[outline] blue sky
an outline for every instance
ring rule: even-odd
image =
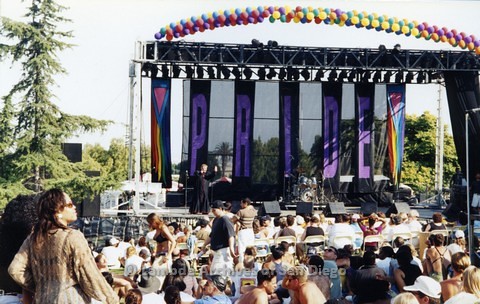
[[[480,26],[476,15],[480,10],[480,1],[405,1],[352,0],[344,1],[259,1],[245,0],[239,1],[195,0],[60,0],[56,2],[71,8],[63,13],[74,22],[61,26],[73,32],[75,37],[69,41],[77,46],[58,55],[69,74],[57,77],[58,87],[54,88],[57,103],[63,111],[74,114],[85,114],[96,118],[112,120],[114,124],[103,134],[90,134],[72,138],[70,142],[97,143],[107,146],[112,138],[123,138],[126,132],[125,125],[128,120],[128,103],[129,89],[128,66],[133,54],[135,40],[153,40],[155,32],[170,22],[214,11],[240,7],[264,5],[278,5],[324,7],[363,11],[423,22],[480,36]],[[201,42],[250,43],[253,37],[261,41],[276,40],[281,45],[332,47],[360,47],[375,48],[382,44],[391,47],[398,43],[405,49],[452,49],[450,45],[371,30],[315,24],[271,24],[267,20],[264,24],[223,28],[185,37],[184,40]],[[408,85],[407,90],[407,114],[420,114],[426,111],[437,113],[438,85]],[[181,80],[174,83],[172,116],[175,125],[172,129],[172,153],[174,163],[180,160],[181,140]],[[4,96],[19,77],[19,67],[10,68],[10,63],[0,63],[0,95]],[[25,12],[24,6],[30,1],[12,0],[0,0],[0,15],[18,20]],[[149,140],[149,112],[144,113],[143,140]],[[444,93],[442,91],[443,101],[444,123],[450,124]]]

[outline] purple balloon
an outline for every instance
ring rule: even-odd
[[[261,23],[264,21],[264,17],[263,16],[259,16],[257,19],[258,22]]]
[[[254,23],[255,19],[254,17],[248,17],[248,19],[247,19],[249,23]]]
[[[280,7],[278,10],[282,15],[286,13],[284,12],[286,12],[284,7]]]
[[[441,29],[440,28],[437,32],[437,33],[439,36],[443,36],[444,35],[444,31]]]
[[[449,31],[450,32],[448,32],[445,34],[448,39],[452,38],[453,37],[453,33]]]
[[[176,38],[179,38],[180,37],[180,33],[176,32],[172,35]]]
[[[434,28],[430,26],[428,28],[427,26],[427,31],[430,35],[431,34],[434,32]]]
[[[190,30],[188,28],[184,28],[183,31],[183,32],[185,35],[189,35],[190,34]]]
[[[268,9],[271,14],[273,14],[273,13],[275,10],[273,6],[270,6]]]
[[[480,45],[480,40],[476,40],[475,42],[474,40],[474,45],[475,47],[479,47]]]
[[[422,24],[418,24],[417,28],[419,31],[423,31],[425,28],[426,27]]]
[[[200,31],[198,30],[201,29],[197,26],[195,26],[192,28],[194,32]]]
[[[462,35],[458,34],[455,36],[455,38],[457,41],[461,41],[463,39]]]
[[[335,12],[338,17],[343,14],[343,11],[340,9],[336,9]]]
[[[156,33],[155,34],[155,39],[160,40],[162,38],[162,34],[158,32]]]
[[[231,22],[229,18],[227,18],[224,23],[225,26],[230,26],[231,24]]]
[[[221,23],[217,20],[215,22],[214,20],[214,25],[216,28],[221,27]]]
[[[204,27],[205,29],[209,29],[210,28],[210,24],[208,23],[204,23]]]
[[[471,42],[472,42],[472,41],[471,37],[468,36],[464,38],[465,43],[467,44]]]

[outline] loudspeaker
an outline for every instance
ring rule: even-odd
[[[346,210],[343,202],[329,202],[331,203],[327,203],[327,205],[324,211],[325,215],[327,216],[343,214],[346,214]]]
[[[300,215],[313,214],[314,207],[313,203],[309,202],[297,202],[296,209],[296,215]]]
[[[378,203],[376,202],[361,202],[361,212],[364,216],[368,216],[372,214],[373,213],[377,213],[378,211]]]
[[[88,197],[83,200],[82,203],[82,216],[85,217],[99,217],[100,215],[100,197],[99,195],[95,195],[92,200]]]
[[[82,162],[82,144],[80,143],[63,143],[62,146],[63,153],[67,158],[69,161],[74,163],[77,162]]]
[[[450,202],[452,203],[448,204],[444,211],[441,213],[444,215],[448,222],[454,222],[458,220],[459,220],[459,218],[461,210],[456,203]]]
[[[168,207],[180,207],[184,206],[185,202],[185,194],[183,193],[167,193],[166,196],[166,201],[165,206]]]
[[[386,212],[386,216],[388,217],[392,214],[405,213],[409,213],[410,211],[410,207],[407,203],[403,202],[399,202],[397,203],[393,203],[390,207]]]
[[[278,201],[264,201],[259,211],[259,215],[261,216],[265,215],[269,215],[272,217],[280,216],[281,212],[280,206]]]

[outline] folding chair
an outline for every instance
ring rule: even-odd
[[[295,254],[295,251],[297,240],[298,239],[294,236],[281,236],[283,237],[278,237],[274,240],[274,244],[277,245],[284,241],[288,243],[290,245],[289,248],[289,252],[293,254]],[[293,251],[291,251],[291,248],[293,248]]]
[[[355,236],[350,234],[338,234],[333,237],[333,239],[329,237],[329,245],[334,247],[338,247],[335,245],[339,243],[344,244],[350,244],[353,246],[354,246],[354,242]]]
[[[394,233],[392,236],[391,244],[393,248],[394,246],[394,240],[398,237],[402,237],[405,241],[406,243],[410,243],[412,239],[412,233],[410,232],[404,232],[400,233]]]
[[[319,243],[320,245],[314,247],[320,250],[324,250],[325,246],[326,239],[325,236],[319,235],[317,235],[313,236],[307,236],[303,242],[304,248],[304,252],[307,252],[307,250],[309,246],[309,244]]]
[[[263,262],[270,254],[270,244],[269,239],[264,239],[255,239],[254,244],[255,247],[257,252],[256,257],[258,259]]]
[[[380,234],[381,235],[369,235],[365,236],[363,244],[363,250],[365,253],[365,249],[366,243],[378,243],[378,247],[382,246],[381,245],[385,240],[384,236]]]

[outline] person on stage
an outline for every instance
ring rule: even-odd
[[[192,203],[190,209],[190,214],[200,214],[198,213],[207,214],[210,212],[210,203],[208,193],[209,185],[209,181],[213,179],[217,171],[217,166],[214,166],[214,172],[209,172],[207,164],[202,164],[199,171],[195,172],[196,179],[195,182],[194,193]]]

